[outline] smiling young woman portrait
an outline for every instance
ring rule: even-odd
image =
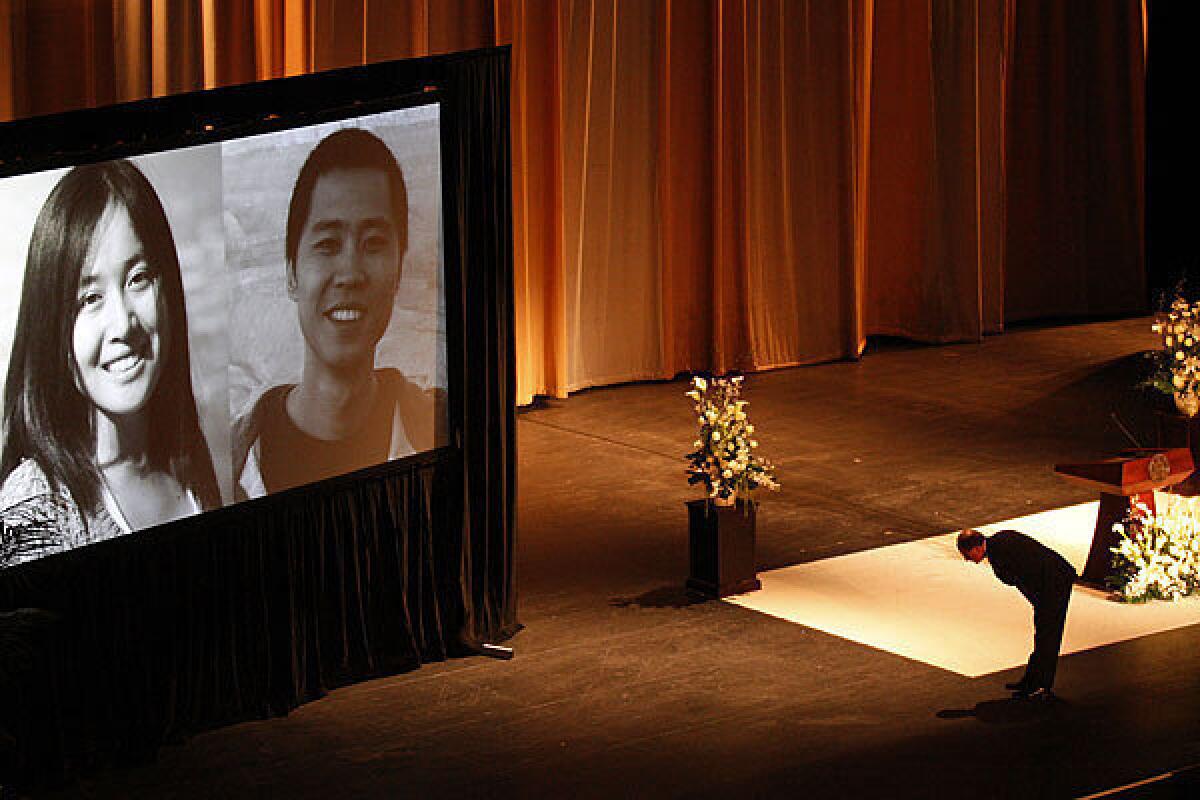
[[[186,516],[221,504],[210,453],[200,429],[192,387],[184,295],[174,237],[158,195],[141,171],[128,161],[114,161],[74,168],[58,182],[40,211],[30,240],[17,324],[4,391],[4,433],[0,464],[0,516],[19,508],[51,521],[55,535],[44,551],[64,550]]]

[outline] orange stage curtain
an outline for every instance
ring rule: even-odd
[[[751,370],[857,356],[870,334],[893,334],[931,342],[970,341],[1022,318],[1132,313],[1145,307],[1142,253],[1145,26],[1142,0],[1046,3],[1041,0],[656,0],[12,0],[0,0],[0,119],[383,60],[511,43],[515,299],[519,400],[690,370]]]
[[[1144,17],[1141,2],[1043,3],[1018,2],[1013,14],[1011,37],[1012,62],[1009,86],[1007,250],[1004,306],[1009,320],[1057,316],[1108,315],[1127,313],[1145,305],[1144,235],[1145,89]]]
[[[986,27],[990,42],[999,40],[993,29],[1004,22],[1001,15],[980,16],[984,4],[931,0],[922,14],[913,13],[914,3],[875,3],[867,192],[865,310],[866,332],[899,335],[927,341],[959,341],[979,338],[985,330],[997,328],[1000,321],[983,317],[984,271],[997,260],[998,238],[984,227],[999,223],[996,216],[983,217],[982,206],[998,207],[1002,189],[997,171],[987,168],[983,138],[997,151],[999,113],[995,113],[1004,95],[990,68],[1003,57],[1001,48],[986,49],[980,45]]]

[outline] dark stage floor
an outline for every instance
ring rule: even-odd
[[[522,633],[515,638],[516,660],[465,659],[347,688],[281,719],[249,723],[198,736],[184,746],[166,748],[156,765],[95,775],[66,794],[97,797],[752,797],[1079,797],[1200,762],[1200,625],[1065,657],[1060,667],[1058,704],[1015,704],[1002,687],[1019,669],[973,680],[717,601],[690,605],[680,590],[687,567],[684,462],[694,426],[683,382],[589,391],[520,415],[519,543]],[[1142,367],[1137,352],[1154,344],[1145,319],[1016,331],[975,345],[936,347],[883,346],[859,362],[778,371],[747,378],[746,393],[765,455],[777,462],[784,491],[764,498],[759,515],[759,567],[767,569],[922,537],[1095,498],[1051,474],[1051,463],[1105,456],[1127,444],[1108,416],[1113,411],[1149,445],[1154,433],[1148,398],[1133,388]]]

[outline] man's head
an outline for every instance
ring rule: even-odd
[[[288,295],[297,303],[298,318],[306,342],[306,359],[313,358],[332,370],[374,365],[374,349],[388,325],[407,241],[407,193],[401,169],[385,143],[364,129],[343,129],[323,139],[311,152],[300,171],[290,201],[285,245]]]
[[[965,529],[958,534],[957,541],[957,546],[964,559],[977,563],[981,562],[986,555],[986,537],[981,533],[972,529]]]

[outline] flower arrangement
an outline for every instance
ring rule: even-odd
[[[1176,600],[1200,590],[1200,521],[1195,503],[1189,498],[1175,498],[1162,494],[1155,504],[1161,507],[1154,513],[1143,503],[1135,503],[1127,520],[1113,525],[1120,538],[1118,545],[1113,548],[1115,573],[1110,582],[1119,600],[1134,603],[1145,602],[1152,599]]]
[[[747,402],[739,398],[743,376],[710,379],[694,376],[690,390],[684,394],[693,401],[699,427],[698,437],[693,443],[695,450],[686,456],[689,462],[687,470],[689,484],[705,483],[709,499],[718,504],[730,505],[738,498],[752,500],[752,493],[755,488],[780,489],[774,478],[774,465],[754,453],[759,444],[753,437],[755,429],[748,419],[745,409]]]
[[[1160,336],[1161,347],[1149,355],[1154,365],[1146,385],[1176,398],[1176,403],[1181,412],[1189,416],[1195,416],[1200,410],[1200,302],[1190,303],[1181,295],[1177,295],[1167,310],[1157,315],[1151,329]]]

